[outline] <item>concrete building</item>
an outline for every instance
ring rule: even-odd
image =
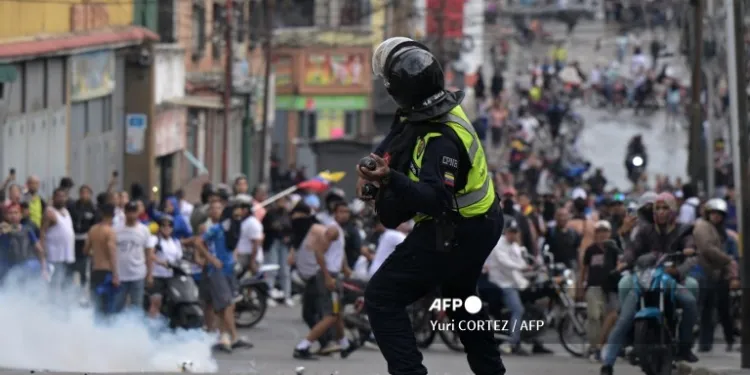
[[[369,139],[372,135],[372,116],[371,105],[372,77],[370,65],[373,44],[383,39],[388,2],[381,0],[299,0],[288,6],[280,5],[275,9],[277,22],[274,37],[275,44],[273,65],[276,83],[276,113],[272,139],[275,155],[283,168],[291,164],[306,168],[311,175],[318,170],[315,151],[309,146],[316,142],[338,139]]]
[[[142,27],[132,25],[133,4],[114,0],[105,0],[92,3],[81,1],[57,2],[0,2],[0,151],[0,169],[4,172],[12,168],[16,170],[17,182],[23,183],[29,175],[38,175],[42,182],[42,194],[49,195],[63,176],[70,176],[79,184],[87,183],[97,192],[104,191],[112,171],[119,171],[119,187],[135,182],[148,183],[149,176],[138,168],[143,158],[142,154],[125,152],[143,150],[148,139],[148,128],[152,107],[150,90],[152,86],[151,43],[159,38],[156,34]]]
[[[224,182],[241,173],[255,177],[253,163],[258,163],[261,159],[252,155],[259,152],[259,139],[252,136],[251,123],[260,124],[261,112],[256,104],[262,102],[262,85],[263,59],[257,44],[251,44],[249,29],[251,1],[233,1],[232,48],[233,52],[232,97],[229,103],[229,120],[225,131],[225,103],[223,99],[227,53],[226,44],[226,1],[201,0],[193,1],[166,0],[157,2],[140,0],[133,3],[134,21],[157,32],[162,42],[154,46],[154,62],[155,72],[153,92],[154,117],[153,122],[153,138],[149,143],[147,167],[157,190],[167,193],[183,188],[193,199],[205,181]],[[248,104],[244,99],[252,99]]]

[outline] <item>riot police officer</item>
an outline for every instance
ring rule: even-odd
[[[410,219],[416,222],[413,230],[372,277],[365,292],[366,306],[374,335],[387,362],[389,374],[402,375],[428,374],[417,347],[405,308],[427,294],[439,288],[443,298],[457,298],[463,300],[475,294],[477,281],[485,261],[501,235],[503,220],[483,149],[475,131],[460,105],[465,94],[445,90],[443,70],[434,55],[423,45],[408,38],[396,37],[382,42],[373,54],[373,72],[383,79],[389,95],[400,106],[389,133],[370,158],[368,167],[358,167],[360,194],[365,199],[373,199],[381,221],[386,227],[393,228]],[[460,331],[460,338],[466,349],[469,365],[476,375],[503,375],[505,370],[491,331]],[[461,308],[447,313],[456,321],[488,319],[487,312]],[[376,196],[364,196],[363,191],[372,192],[371,186],[361,189],[367,183],[378,186]]]

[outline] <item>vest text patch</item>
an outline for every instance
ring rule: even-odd
[[[442,164],[453,168],[458,168],[458,162],[456,159],[445,156],[443,156],[442,159]]]

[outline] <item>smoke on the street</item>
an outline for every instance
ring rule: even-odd
[[[211,348],[216,339],[200,330],[174,332],[154,327],[148,324],[142,312],[127,313],[105,322],[96,320],[93,311],[79,306],[80,292],[72,293],[53,292],[42,286],[11,283],[6,280],[0,294],[0,331],[3,335],[0,345],[0,368],[8,368],[76,372],[180,372],[185,362],[193,372],[215,372],[218,366],[212,356]]]

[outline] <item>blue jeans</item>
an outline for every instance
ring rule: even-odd
[[[131,281],[122,281],[114,297],[114,308],[116,313],[122,312],[126,306],[128,297],[130,297],[130,305],[137,308],[142,308],[144,302],[145,286],[145,279],[141,280]]]
[[[504,304],[511,312],[511,327],[517,329],[512,329],[511,334],[511,339],[510,344],[513,345],[520,343],[521,335],[521,330],[520,328],[522,319],[524,312],[524,307],[518,289],[512,288],[502,288]]]
[[[627,297],[629,292],[633,289],[633,275],[628,275],[621,278],[618,284],[618,297],[620,305],[622,305]],[[695,278],[688,276],[683,279],[682,284],[693,296],[697,301],[699,297],[699,290],[700,290],[698,282]]]
[[[280,286],[286,298],[291,298],[291,288],[290,267],[287,262],[287,259],[289,251],[288,246],[279,240],[274,240],[264,258],[265,264],[276,264],[280,266],[280,268],[276,277],[268,278],[269,289],[273,289],[275,285],[274,285],[277,278]]]
[[[620,312],[615,326],[609,336],[607,342],[607,348],[603,358],[603,364],[611,366],[615,363],[616,359],[621,348],[632,329],[634,317],[639,309],[640,299],[635,291],[630,290],[624,299],[621,299]],[[675,296],[678,305],[683,309],[682,316],[679,327],[679,340],[682,347],[691,348],[693,340],[693,328],[697,320],[697,301],[694,295],[684,286],[678,285]]]

